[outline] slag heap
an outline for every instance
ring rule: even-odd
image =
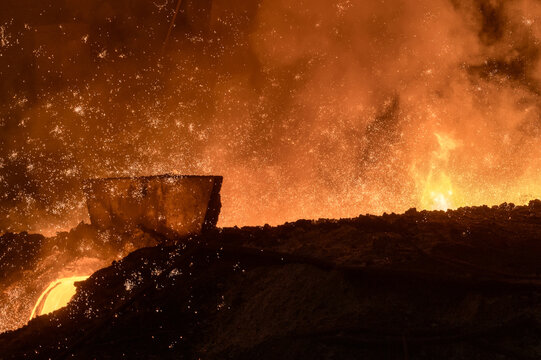
[[[49,238],[40,235],[16,234],[5,234],[0,237],[0,317],[0,333],[20,327],[31,317],[54,309],[63,305],[56,301],[55,297],[59,290],[58,285],[66,285],[66,289],[60,292],[63,300],[71,296],[64,293],[74,290],[74,280],[85,277],[140,248],[155,246],[169,240],[174,241],[177,236],[197,234],[215,226],[221,209],[220,192],[222,176],[196,176],[160,175],[145,177],[98,179],[88,180],[84,184],[91,225],[81,223],[76,228]],[[56,288],[53,298],[49,298],[48,285]]]
[[[130,231],[135,228],[167,238],[197,234],[216,226],[221,207],[220,192],[223,177],[217,176],[158,175],[158,176],[95,179],[85,181],[84,187],[91,224],[100,229],[110,229],[120,231]]]

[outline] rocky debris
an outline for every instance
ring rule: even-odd
[[[541,355],[541,261],[541,218],[537,201],[526,206],[474,207],[445,212],[409,211],[404,215],[360,216],[356,219],[301,221],[280,226],[217,229],[203,235],[186,238],[173,245],[140,249],[94,274],[79,286],[78,293],[67,308],[33,320],[24,328],[0,335],[1,358],[60,358],[239,359],[382,359],[538,359]]]

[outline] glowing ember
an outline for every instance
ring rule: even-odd
[[[40,296],[33,309],[30,318],[31,319],[38,316],[50,313],[67,305],[76,292],[75,282],[84,281],[90,276],[74,276],[72,277],[58,279],[52,282],[44,291]]]

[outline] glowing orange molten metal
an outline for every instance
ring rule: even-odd
[[[74,276],[72,277],[58,279],[52,282],[43,292],[38,299],[32,311],[30,318],[31,319],[37,316],[50,313],[67,305],[76,292],[75,282],[86,280],[89,276]]]

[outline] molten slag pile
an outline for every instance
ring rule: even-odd
[[[222,178],[217,176],[196,176],[163,175],[138,178],[96,179],[87,182],[86,191],[91,224],[80,224],[69,232],[46,238],[40,235],[16,234],[6,234],[0,237],[0,317],[0,332],[17,328],[25,324],[29,318],[48,313],[66,304],[75,292],[75,283],[84,279],[97,270],[108,265],[114,260],[119,260],[136,249],[172,241],[177,238],[200,233],[215,227],[221,207],[220,194]]]

